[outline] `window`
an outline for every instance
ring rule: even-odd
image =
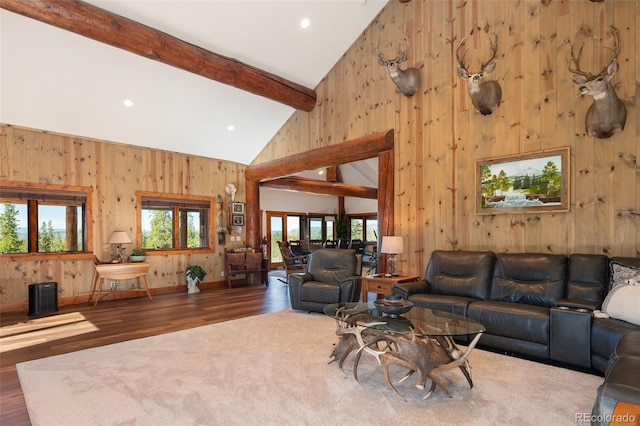
[[[56,253],[60,254],[77,253],[87,253],[91,251],[88,242],[90,238],[90,228],[87,224],[87,218],[91,217],[90,212],[91,188],[9,182],[0,182],[0,253],[13,254]]]
[[[299,214],[280,212],[267,212],[267,229],[270,239],[270,256],[269,258],[271,263],[279,263],[283,261],[279,247],[277,242],[288,241],[294,241],[301,240],[303,234],[304,216]]]
[[[211,197],[184,196],[137,192],[139,209],[138,226],[140,241],[137,242],[139,246],[147,250],[207,249],[211,247],[210,229],[212,220],[211,215]]]
[[[287,215],[287,240],[292,241],[301,240],[302,217],[298,215]]]
[[[309,239],[313,241],[321,241],[325,240],[323,231],[324,225],[323,227],[324,222],[323,217],[309,217]]]
[[[349,215],[350,227],[350,238],[367,242],[376,242],[378,238],[377,237],[378,222],[376,214],[368,214],[363,216],[359,215]]]
[[[374,242],[378,240],[377,232],[378,228],[378,221],[377,216],[366,216],[365,219],[365,231],[364,229],[365,237],[365,241],[370,242]]]
[[[363,229],[364,219],[362,218],[355,218],[355,217],[350,219],[350,233],[351,239],[360,240],[364,241],[363,235]]]

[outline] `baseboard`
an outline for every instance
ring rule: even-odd
[[[58,293],[58,307],[82,304],[88,304],[89,294],[66,297],[62,297]],[[28,301],[11,303],[0,304],[0,314],[12,312],[23,312],[28,313],[29,308]],[[161,287],[157,288],[150,288],[149,290],[152,296],[164,294],[187,292],[186,282],[185,285]],[[201,290],[207,289],[226,288],[226,284],[223,280],[216,282],[211,282],[199,283],[198,286]],[[117,294],[117,299],[122,299],[140,297],[148,297],[145,292],[133,293],[122,292]]]

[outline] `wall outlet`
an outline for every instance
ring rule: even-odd
[[[111,290],[115,290],[116,288],[116,283],[115,281],[111,281],[110,284],[110,288]]]
[[[225,273],[226,272],[222,271],[220,273],[221,277],[224,277]]]

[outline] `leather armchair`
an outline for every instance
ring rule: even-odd
[[[318,249],[310,255],[307,273],[295,273],[288,276],[289,292],[292,309],[322,312],[326,305],[333,303],[357,302],[360,296],[361,288],[361,277],[357,275],[357,257],[354,249]]]

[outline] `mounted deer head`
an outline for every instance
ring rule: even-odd
[[[610,33],[614,39],[614,59],[598,74],[593,74],[581,71],[579,63],[583,45],[581,47],[576,57],[573,44],[571,48],[571,56],[568,67],[569,71],[573,73],[572,81],[579,85],[579,91],[581,95],[592,95],[594,100],[587,112],[585,119],[585,124],[587,135],[599,138],[608,138],[624,129],[627,112],[624,103],[618,98],[611,81],[618,68],[617,58],[619,54],[619,38],[618,30],[612,26]]]
[[[409,68],[405,70],[400,69],[399,65],[406,60],[407,51],[404,51],[399,57],[393,60],[387,61],[380,54],[378,57],[379,64],[387,67],[391,78],[401,93],[408,97],[410,97],[418,91],[421,83],[421,74],[419,69],[415,68]]]
[[[473,74],[468,71],[468,64],[465,62],[466,50],[460,56],[460,50],[465,43],[466,37],[462,39],[456,50],[456,59],[458,63],[457,71],[460,78],[467,81],[468,92],[470,96],[475,109],[483,115],[488,115],[498,108],[501,102],[502,93],[501,87],[497,81],[483,81],[494,69],[496,64],[494,60],[497,52],[497,35],[494,42],[490,38],[491,56],[487,63],[482,62],[480,73]]]

